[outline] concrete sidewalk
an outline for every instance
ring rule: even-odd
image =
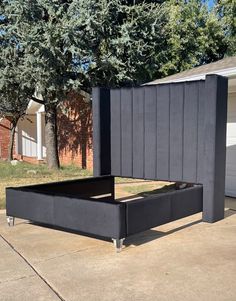
[[[5,212],[0,211],[0,301],[56,301],[60,300],[73,301],[143,301],[182,300],[191,301],[198,300],[216,301],[221,300],[236,301],[236,211],[226,209],[226,218],[214,224],[201,223],[201,214],[199,214],[158,227],[127,239],[125,249],[119,254],[115,253],[112,243],[75,234],[29,224],[25,221],[16,219],[15,227],[9,228],[6,223]],[[236,209],[236,200],[227,199],[227,206]]]

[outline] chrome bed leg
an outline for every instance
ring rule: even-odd
[[[14,226],[15,218],[16,217],[8,216],[7,215],[7,220],[9,228],[10,226]]]
[[[117,253],[121,252],[123,245],[123,241],[124,243],[125,238],[121,238],[123,239],[112,239],[113,242]]]

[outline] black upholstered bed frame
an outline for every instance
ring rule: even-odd
[[[94,170],[94,177],[92,178],[6,189],[6,198],[7,214],[9,223],[17,217],[41,223],[65,228],[103,237],[108,237],[113,239],[119,251],[121,248],[123,239],[131,235],[177,219],[181,218],[203,211],[203,222],[216,222],[224,217],[225,160],[226,152],[227,89],[227,79],[216,75],[208,75],[205,80],[145,86],[134,88],[108,89],[93,88]],[[115,176],[124,177],[190,183],[187,188],[122,202],[115,199],[114,186],[114,180]]]

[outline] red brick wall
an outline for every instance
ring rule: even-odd
[[[7,159],[8,157],[8,148],[10,140],[10,124],[11,124],[9,120],[5,118],[0,121],[0,158],[3,159]]]
[[[75,164],[83,168],[92,169],[93,165],[92,135],[92,109],[91,102],[80,95],[72,93],[69,99],[63,103],[58,112],[58,141],[59,157],[61,165],[66,165]],[[10,136],[9,133],[10,125],[10,121],[4,118],[0,123],[0,159],[6,159],[8,155],[8,148]],[[38,163],[37,158],[24,157],[15,153],[15,158],[31,163]]]
[[[58,143],[60,163],[65,165],[73,163],[83,168],[92,169],[93,163],[92,138],[92,110],[91,101],[78,94],[72,93],[70,96],[69,100],[64,102],[59,111],[58,116]]]

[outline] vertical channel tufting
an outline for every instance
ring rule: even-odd
[[[198,116],[197,117],[198,109],[198,82],[187,82],[184,87],[185,91],[184,108],[184,121],[183,123],[184,127],[183,150],[183,180],[189,182],[196,182],[196,176],[197,170],[196,172],[197,150],[197,134],[198,128],[197,130]]]
[[[196,182],[200,184],[202,180],[204,175],[204,157],[205,137],[205,132],[204,127],[205,121],[205,105],[207,105],[207,100],[205,96],[205,81],[200,81],[198,84],[198,136],[197,161],[197,177]]]
[[[121,122],[120,116],[121,118],[120,105],[120,90],[118,89],[111,89],[111,171],[112,175],[121,175],[121,144],[121,130],[120,132],[121,126]]]
[[[143,150],[143,177],[145,180],[145,165],[146,167],[145,162],[145,151],[146,147],[145,142],[146,144],[145,135],[145,105],[146,95],[145,91],[146,91],[144,87],[143,91],[144,89],[143,100],[143,133],[144,137]]]
[[[183,101],[184,93],[183,84],[172,84],[171,87],[170,110],[170,179],[173,181],[182,181],[182,177],[183,155]]]
[[[155,179],[156,177],[156,88],[155,86],[151,86],[149,87],[145,87],[145,178],[150,179]]]
[[[132,89],[128,88],[123,88],[121,91],[121,159],[121,164],[122,176],[128,177],[132,177]]]
[[[133,146],[133,138],[134,140],[133,133],[134,133],[133,129],[133,125],[134,111],[133,105],[134,101],[134,88],[132,88],[131,93],[132,91],[131,102],[131,129],[132,127],[131,136],[131,177],[133,177],[133,157],[134,153]]]
[[[120,128],[119,127],[120,135],[119,142],[120,142],[119,146],[120,150],[120,162],[119,160],[120,166],[120,174],[122,177],[122,125],[121,121],[122,123],[121,108],[121,100],[122,90],[121,88],[120,92],[119,111],[119,115],[117,115],[117,118],[119,118],[119,122]],[[116,118],[116,116],[113,117]]]
[[[133,177],[138,178],[143,178],[144,176],[144,109],[144,88],[137,88],[133,89]]]
[[[184,134],[185,121],[184,117],[185,109],[185,89],[186,83],[184,83],[183,86],[183,106],[182,111],[183,109],[182,120],[182,179],[183,181],[184,165],[184,157],[185,153],[184,142],[185,139]]]
[[[196,167],[196,173],[194,183],[198,183],[198,157],[199,141],[199,97],[200,81],[197,86],[197,124],[196,129],[197,133],[196,136],[197,134],[196,141],[196,163],[195,161]]]
[[[157,138],[157,163],[156,170],[157,168],[156,178],[158,179],[169,180],[169,125],[170,121],[169,114],[170,99],[169,90],[169,85],[163,84],[156,87],[157,91],[157,133],[156,132]]]
[[[170,135],[171,119],[171,115],[170,117],[171,109],[171,89],[170,85],[168,85],[169,91],[169,129],[168,127],[169,131],[169,137],[168,152],[168,180],[170,180]]]

